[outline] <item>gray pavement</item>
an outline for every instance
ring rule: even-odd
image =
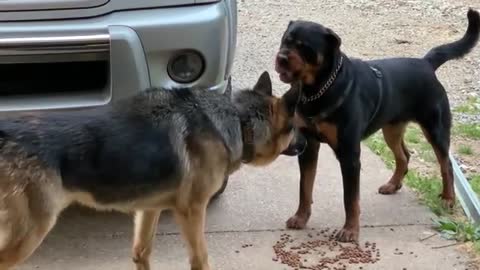
[[[458,37],[465,24],[463,7],[471,6],[478,7],[478,0],[461,0],[455,1],[433,0],[426,1],[354,0],[329,1],[325,0],[239,0],[239,31],[237,52],[233,74],[235,88],[251,86],[266,68],[273,76],[275,93],[279,94],[289,88],[279,81],[273,70],[274,56],[284,29],[290,19],[304,19],[320,22],[334,29],[343,38],[342,48],[351,56],[369,58],[389,56],[420,56],[433,46]],[[274,253],[272,246],[287,232],[296,239],[293,244],[314,239],[326,239],[316,234],[327,228],[339,228],[344,220],[340,171],[337,161],[327,147],[321,149],[319,169],[315,190],[313,214],[307,231],[285,231],[285,221],[296,209],[298,197],[298,171],[295,159],[283,157],[269,167],[261,169],[245,167],[233,176],[223,197],[211,204],[208,215],[207,235],[212,268],[224,270],[274,270],[293,269],[272,260]],[[438,248],[452,243],[437,236],[421,241],[433,233],[430,227],[432,214],[420,204],[413,193],[406,188],[394,196],[380,196],[376,190],[391,174],[373,153],[364,147],[362,154],[361,218],[362,226],[360,237],[362,242],[375,242],[380,252],[380,259],[376,264],[350,265],[346,269],[419,270],[471,270],[475,268],[465,266],[469,259],[454,246]],[[19,270],[43,269],[48,270],[116,270],[133,269],[130,257],[132,222],[128,216],[111,213],[99,213],[75,209],[64,214],[59,223],[38,250]],[[166,270],[189,269],[185,247],[170,216],[166,214],[162,216],[152,258],[153,268]],[[453,61],[438,71],[440,77],[454,94],[468,81],[477,80],[470,68],[464,68],[465,61]],[[307,254],[301,258],[309,263],[327,256]],[[447,2],[462,7],[442,12]],[[395,42],[397,38],[415,41],[406,45]],[[478,61],[477,53],[469,55],[466,61]],[[340,251],[335,249],[327,255]],[[253,245],[242,249],[245,244]]]
[[[233,176],[225,193],[209,207],[207,233],[212,269],[238,270],[245,269],[259,270],[294,269],[273,260],[275,254],[272,246],[281,239],[281,234],[288,233],[296,241],[292,244],[319,239],[328,240],[320,232],[328,228],[332,230],[342,225],[344,217],[341,195],[341,178],[337,162],[332,153],[327,147],[322,147],[321,158],[315,190],[313,214],[308,229],[301,231],[285,231],[285,221],[294,211],[297,203],[298,171],[295,158],[282,157],[269,167],[261,169],[245,167]],[[443,247],[452,243],[437,236],[421,241],[433,233],[430,227],[432,214],[417,202],[414,194],[406,188],[394,196],[379,195],[376,190],[391,174],[385,167],[380,159],[364,147],[362,155],[362,183],[361,192],[362,218],[361,241],[363,246],[365,242],[376,243],[381,258],[377,263],[351,264],[345,269],[365,269],[400,270],[404,269],[433,270],[475,269],[467,267],[468,257],[457,250],[457,246]],[[64,214],[55,228],[35,254],[19,270],[37,269],[60,270],[92,270],[96,269],[113,270],[133,269],[130,256],[132,221],[125,215],[110,213],[98,213],[83,209],[71,209]],[[170,215],[166,213],[161,219],[153,256],[153,269],[189,269],[185,246]],[[334,256],[340,253],[339,249],[330,250],[326,246],[318,248],[317,253],[302,255],[301,259],[308,265],[328,256]],[[319,253],[323,252],[330,252],[322,257]],[[343,260],[344,264],[348,266],[348,260]]]

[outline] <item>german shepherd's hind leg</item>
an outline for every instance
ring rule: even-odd
[[[54,225],[58,215],[53,209],[44,209],[43,207],[49,205],[35,200],[39,198],[29,197],[23,192],[18,194],[9,195],[0,201],[0,270],[8,270],[13,268],[27,259],[37,248]]]
[[[133,257],[133,261],[136,266],[136,270],[150,270],[150,263],[149,258],[151,254],[152,250],[153,241],[154,241],[159,218],[161,213],[160,209],[153,211],[139,211],[135,212],[134,223],[134,230],[133,251],[132,249]]]
[[[455,203],[455,195],[454,186],[453,169],[449,158],[451,119],[451,115],[448,104],[448,100],[446,105],[437,107],[427,114],[425,120],[419,122],[420,125],[426,138],[432,146],[438,162],[440,166],[443,187],[443,191],[440,195],[443,201],[443,206],[448,209],[453,207]]]
[[[208,254],[206,241],[204,233],[206,214],[208,199],[202,202],[192,202],[187,209],[178,209],[174,211],[177,222],[180,225],[183,236],[187,242],[190,258],[191,270],[211,270],[208,261]]]
[[[404,135],[407,123],[400,123],[398,124],[385,126],[382,130],[385,141],[388,146],[392,152],[394,156],[396,165],[395,170],[392,176],[388,182],[379,188],[379,193],[385,195],[389,194],[393,194],[400,189],[401,189],[404,176],[408,173],[408,165],[410,157],[408,150],[405,145],[404,139]]]

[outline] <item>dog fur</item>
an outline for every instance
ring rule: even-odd
[[[296,124],[308,138],[307,149],[299,156],[300,178],[300,201],[297,213],[286,222],[289,228],[301,229],[305,227],[311,214],[312,192],[315,179],[320,142],[327,143],[333,149],[340,164],[343,181],[346,222],[336,237],[341,241],[358,241],[360,208],[359,202],[360,168],[360,142],[381,128],[385,139],[395,158],[396,166],[393,176],[387,183],[379,188],[380,194],[392,194],[401,188],[404,176],[407,172],[410,155],[403,140],[405,129],[409,122],[415,122],[419,124],[434,150],[440,166],[443,183],[443,190],[441,196],[446,206],[453,206],[455,199],[452,168],[448,156],[450,144],[451,114],[448,98],[445,90],[435,74],[436,69],[449,60],[460,58],[469,52],[477,44],[480,30],[480,17],[478,12],[471,9],[467,12],[468,26],[466,33],[460,40],[433,48],[422,58],[395,58],[367,61],[347,57],[341,50],[341,38],[332,30],[317,23],[305,21],[291,21],[284,34],[276,60],[276,69],[282,81],[288,83],[299,81],[303,83],[301,100],[296,111],[297,120]]]
[[[130,98],[102,107],[81,111],[41,112],[4,115],[0,120],[0,270],[10,269],[28,258],[40,244],[56,222],[59,215],[67,206],[77,203],[100,210],[112,210],[135,214],[134,222],[133,259],[137,270],[150,270],[149,258],[158,220],[162,210],[172,209],[189,249],[191,269],[200,270],[210,270],[204,231],[207,204],[214,193],[220,188],[225,177],[238,169],[241,165],[246,147],[250,147],[253,154],[247,164],[258,166],[267,165],[282,153],[297,154],[305,147],[305,142],[297,139],[292,121],[297,97],[289,94],[281,98],[273,97],[269,74],[264,72],[253,89],[235,92],[232,100],[223,95],[205,90],[179,89],[172,90],[150,89]],[[247,142],[246,134],[251,134],[252,138]]]

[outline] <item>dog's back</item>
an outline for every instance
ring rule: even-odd
[[[448,97],[441,83],[436,76],[435,72],[441,65],[450,60],[462,57],[468,53],[475,47],[478,42],[480,33],[480,17],[478,12],[471,9],[467,13],[468,21],[468,27],[466,32],[460,40],[433,48],[422,58],[387,58],[368,61],[352,60],[352,65],[356,67],[355,69],[365,73],[359,83],[365,91],[377,92],[377,83],[375,77],[375,73],[371,71],[369,66],[377,68],[380,72],[384,82],[383,89],[383,105],[380,109],[379,115],[382,115],[386,119],[379,119],[382,125],[384,121],[391,122],[398,122],[416,120],[425,114],[424,112],[429,110],[429,106],[440,106],[448,109]]]
[[[45,167],[59,173],[64,188],[73,192],[89,192],[99,204],[113,204],[119,201],[127,201],[156,192],[176,189],[190,169],[192,159],[197,160],[199,155],[206,152],[199,141],[207,137],[223,144],[225,140],[235,141],[216,129],[226,129],[228,119],[221,120],[224,115],[218,114],[218,110],[232,110],[220,95],[212,94],[202,91],[195,92],[185,89],[173,91],[155,89],[146,92],[132,99],[107,107],[75,112],[54,112],[7,117],[0,119],[0,155],[2,160],[18,156],[20,152],[37,160]],[[229,164],[217,164],[220,170]],[[5,147],[9,145],[16,147]]]

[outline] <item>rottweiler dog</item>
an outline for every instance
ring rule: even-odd
[[[395,156],[396,166],[393,175],[388,182],[379,188],[380,194],[393,194],[402,187],[402,180],[407,172],[410,155],[403,139],[406,126],[410,122],[417,122],[433,148],[440,166],[443,185],[441,196],[445,205],[451,207],[455,200],[452,167],[448,157],[450,143],[451,113],[447,93],[434,72],[447,61],[460,58],[470,52],[478,42],[480,25],[480,17],[477,11],[468,9],[468,28],[463,37],[457,41],[433,48],[422,58],[393,58],[370,61],[365,61],[348,57],[340,50],[341,38],[332,30],[317,23],[299,20],[290,22],[281,40],[281,45],[276,57],[276,70],[283,83],[302,82],[302,92],[296,111],[296,123],[308,138],[307,148],[298,159],[300,170],[300,202],[296,214],[287,221],[287,228],[303,229],[311,215],[312,191],[316,173],[318,154],[320,143],[327,143],[333,150],[340,164],[343,181],[346,221],[336,238],[341,241],[357,241],[359,233],[359,186],[361,141],[382,128],[385,141]]]

